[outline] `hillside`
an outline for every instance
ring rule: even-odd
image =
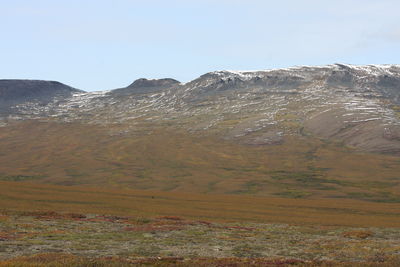
[[[165,127],[171,129],[183,129],[189,132],[200,132],[204,135],[217,134],[225,139],[252,145],[265,145],[279,143],[287,136],[297,136],[310,135],[331,140],[337,140],[360,151],[399,154],[400,148],[400,67],[396,65],[378,65],[358,66],[337,64],[318,67],[300,67],[263,71],[242,72],[222,71],[208,73],[190,82],[184,84],[172,79],[151,80],[139,79],[127,87],[115,90],[84,93],[77,92],[61,101],[55,99],[38,103],[32,103],[17,96],[13,98],[15,105],[10,113],[2,116],[3,121],[12,118],[23,119],[38,118],[45,119],[51,116],[52,120],[80,122],[94,124],[122,124],[127,132],[139,131],[147,127]],[[30,88],[16,87],[14,91],[27,98],[35,98],[26,91],[32,92]]]
[[[36,98],[26,93],[31,87],[15,86],[13,101],[17,102],[2,118],[0,137],[0,173],[4,180],[24,180],[65,185],[93,185],[152,190],[229,194],[246,194],[264,196],[282,196],[292,198],[351,198],[384,202],[400,202],[400,116],[400,67],[396,65],[378,65],[358,66],[337,64],[317,67],[297,67],[286,69],[241,72],[221,71],[208,73],[188,83],[181,83],[172,79],[151,80],[140,79],[125,88],[107,91],[85,92],[68,89],[62,100],[57,96],[48,101],[34,102]],[[34,94],[50,89],[43,87]],[[60,88],[59,96],[64,94]]]

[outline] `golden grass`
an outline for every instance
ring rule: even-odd
[[[119,125],[106,127],[71,123],[57,123],[33,121],[25,121],[0,129],[0,207],[21,210],[39,209],[72,212],[89,212],[107,214],[151,216],[155,215],[180,216],[213,220],[256,221],[337,225],[398,227],[400,223],[400,158],[383,155],[354,153],[339,144],[328,143],[310,137],[298,138],[287,138],[283,144],[271,146],[246,146],[222,140],[217,136],[202,136],[163,129],[140,129],[124,135],[109,135],[125,127]],[[47,184],[70,185],[74,186],[52,186]],[[376,202],[358,201],[365,199]]]
[[[54,211],[76,213],[89,213],[144,217],[165,216],[176,216],[194,219],[217,221],[249,221],[278,223],[328,225],[336,226],[391,227],[400,227],[400,205],[391,203],[371,203],[363,201],[343,199],[295,199],[233,195],[204,194],[118,189],[111,189],[71,186],[61,186],[38,184],[23,182],[0,182],[0,208],[7,210],[13,210],[26,211],[31,210]]]
[[[309,137],[288,137],[283,144],[268,146],[247,146],[221,140],[219,136],[192,134],[164,128],[134,128],[131,133],[119,135],[109,135],[124,129],[124,125],[111,125],[106,127],[73,123],[57,123],[33,121],[24,121],[2,128],[0,132],[0,180],[22,180],[63,185],[111,186],[118,188],[145,189],[163,191],[228,194],[239,194],[265,196],[283,196],[295,198],[351,198],[400,203],[400,158],[382,155],[354,153],[339,144],[328,143]]]

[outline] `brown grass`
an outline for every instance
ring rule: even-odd
[[[162,191],[270,196],[281,196],[291,198],[322,198],[327,197],[364,199],[374,201],[400,203],[400,167],[399,158],[383,155],[354,153],[340,144],[328,143],[309,137],[286,138],[284,144],[268,146],[247,146],[223,140],[218,136],[202,136],[180,131],[162,128],[152,128],[117,136],[109,135],[110,131],[115,131],[125,126],[112,125],[105,127],[72,123],[55,123],[32,121],[25,121],[2,128],[0,132],[0,180],[48,183],[63,185],[82,185]]]
[[[11,210],[53,211],[69,213],[74,213],[73,218],[87,213],[116,215],[118,217],[106,216],[109,220],[128,219],[120,216],[148,217],[165,216],[174,216],[205,221],[234,221],[277,222],[299,224],[335,225],[356,226],[400,227],[400,205],[393,203],[371,203],[363,201],[343,199],[295,199],[228,195],[183,193],[136,190],[124,190],[71,186],[59,186],[20,182],[0,182],[0,208]],[[37,216],[72,216],[51,214],[46,213],[33,213]],[[168,217],[172,221],[180,221],[173,217]]]
[[[343,236],[348,238],[352,238],[365,239],[374,235],[375,234],[371,231],[365,231],[361,230],[359,231],[349,231],[342,233]]]

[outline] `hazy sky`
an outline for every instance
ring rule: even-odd
[[[335,63],[370,64],[395,63],[400,65],[400,0],[394,0],[263,0],[108,0],[0,0],[0,78],[20,78],[57,80],[77,88],[87,90],[111,89],[126,86],[139,77],[155,78],[170,77],[185,82],[207,72],[222,69],[239,70],[265,69],[298,65],[318,65]]]

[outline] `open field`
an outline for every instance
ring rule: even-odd
[[[102,186],[118,188],[178,192],[228,194],[309,199],[334,198],[369,200],[375,202],[400,203],[400,158],[387,155],[357,153],[339,143],[331,143],[308,136],[298,137],[287,137],[282,144],[262,146],[245,145],[231,142],[215,135],[201,135],[175,130],[171,127],[155,128],[144,123],[136,125],[128,132],[123,132],[126,126],[120,125],[99,126],[74,123],[54,123],[35,121],[24,121],[0,129],[0,181],[23,181],[48,184]]]
[[[306,199],[295,199],[233,195],[202,194],[119,189],[107,189],[72,186],[62,186],[35,184],[24,182],[0,182],[0,208],[7,210],[30,211],[35,210],[47,210],[69,212],[103,214],[126,216],[142,216],[146,217],[159,216],[177,216],[192,219],[232,222],[262,222],[340,226],[381,227],[400,227],[400,206],[395,203],[378,203],[347,199],[322,199],[318,200]]]

